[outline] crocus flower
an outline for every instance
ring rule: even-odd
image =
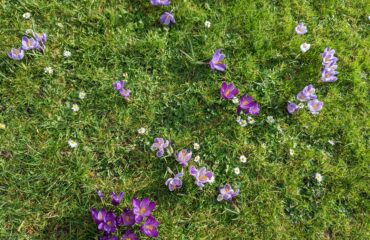
[[[322,75],[321,80],[324,82],[333,82],[337,81],[338,78],[335,76],[339,73],[337,71],[328,69],[329,68],[323,68],[322,71]]]
[[[175,24],[176,22],[174,17],[173,14],[169,13],[170,12],[166,12],[162,14],[160,18],[160,23],[164,25],[168,26],[172,23]]]
[[[303,53],[307,52],[310,48],[311,46],[311,44],[305,43],[304,43],[300,45],[300,48]]]
[[[221,86],[220,91],[222,97],[227,100],[233,99],[239,92],[239,90],[235,87],[233,83],[228,84],[225,82],[223,82]]]
[[[297,94],[297,99],[302,102],[305,102],[309,100],[316,99],[317,97],[317,96],[313,94],[315,94],[315,89],[311,84],[307,86],[302,90],[302,91]]]
[[[46,33],[39,33],[33,32],[33,36],[35,40],[36,38],[37,44],[36,48],[41,51],[43,52],[45,47],[45,44],[47,40],[47,36]]]
[[[175,155],[177,161],[184,167],[185,167],[189,164],[188,163],[192,156],[192,151],[190,150],[184,149],[179,152],[176,152]]]
[[[298,35],[302,35],[306,33],[307,33],[307,27],[301,22],[296,26],[295,30]]]
[[[226,184],[224,187],[220,188],[220,193],[217,198],[217,200],[221,201],[223,200],[230,201],[239,194],[239,189],[233,190],[230,184]]]
[[[122,96],[124,97],[126,101],[128,101],[130,96],[131,91],[127,89],[121,89],[119,92],[121,95]]]
[[[7,53],[8,57],[14,60],[20,60],[24,58],[24,50],[22,48],[16,49],[17,48],[12,48],[10,52]]]
[[[124,194],[123,192],[119,192],[119,193],[117,196],[115,192],[111,192],[113,193],[110,193],[111,201],[112,205],[117,206],[119,205],[123,198]]]
[[[254,102],[253,102],[247,110],[248,114],[257,115],[259,114],[260,110],[258,103]]]
[[[22,42],[22,49],[25,50],[30,50],[36,48],[38,45],[37,41],[33,38],[29,38],[25,36],[22,39],[21,44]]]
[[[135,234],[130,230],[126,230],[126,231],[122,237],[121,240],[139,240]]]
[[[118,240],[120,239],[116,236],[105,235],[101,237],[100,236],[99,240]]]
[[[113,86],[115,90],[119,91],[123,89],[125,84],[125,82],[123,81],[118,81],[114,83],[113,82]]]
[[[316,99],[312,100],[308,102],[308,107],[311,113],[315,115],[319,113],[321,110],[323,106],[323,102],[320,101]]]
[[[141,232],[147,236],[150,237],[158,237],[158,233],[157,228],[159,224],[152,216],[149,216],[145,222],[140,228]]]
[[[156,138],[155,137],[154,142],[151,147],[152,152],[153,151],[157,150],[157,154],[156,152],[157,157],[162,157],[164,153],[164,150],[169,146],[169,142],[167,139],[165,142],[163,138]]]
[[[226,66],[223,62],[223,60],[225,57],[225,55],[223,54],[221,54],[221,50],[219,49],[214,53],[213,57],[209,63],[211,69],[214,70],[222,71],[222,72],[226,70]]]
[[[96,209],[92,208],[90,209],[91,215],[91,216],[93,220],[98,226],[99,230],[102,230],[103,228],[102,226],[100,229],[99,224],[103,222],[105,217],[107,213],[105,209],[102,209],[98,211]]]
[[[248,110],[248,109],[251,105],[253,102],[253,98],[250,96],[244,95],[240,98],[239,103],[239,105],[237,109],[237,113],[239,114],[242,110]]]
[[[334,56],[335,52],[335,50],[334,50],[329,47],[328,48],[327,47],[321,55],[322,57],[322,63],[324,66],[328,66],[333,64],[334,62],[334,65],[337,61],[337,58]]]
[[[295,113],[299,108],[298,105],[292,102],[288,102],[287,107],[287,111],[291,114]]]
[[[183,173],[179,173],[175,175],[174,178],[169,178],[165,183],[166,187],[167,185],[169,189],[171,191],[177,190],[175,189],[180,189],[182,186],[182,181],[181,179],[183,175]]]
[[[211,171],[207,171],[205,167],[203,167],[198,170],[193,166],[191,166],[189,170],[190,174],[190,175],[194,176],[196,180],[195,182],[199,187],[203,188],[205,183],[212,183],[214,180],[214,175]]]
[[[135,224],[135,215],[133,211],[129,209],[126,208],[122,214],[118,217],[117,221],[118,225],[129,226],[131,226]]]
[[[156,207],[156,203],[155,202],[151,202],[148,198],[145,198],[141,201],[135,198],[132,199],[133,211],[135,215],[135,221],[136,223],[140,223],[142,221],[144,217],[148,217],[155,208]]]
[[[170,4],[171,3],[170,0],[150,0],[151,4],[154,6],[166,6]]]
[[[110,212],[108,212],[105,216],[103,222],[99,224],[98,228],[102,228],[107,234],[112,233],[116,231],[117,224],[116,221],[116,217],[114,213]]]
[[[99,198],[102,200],[104,199],[104,195],[102,191],[101,190],[97,190],[96,192]]]

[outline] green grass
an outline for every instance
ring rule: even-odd
[[[151,7],[148,0],[52,1],[48,0],[0,1],[0,42],[0,123],[6,124],[6,130],[0,130],[0,239],[94,239],[98,234],[88,212],[90,207],[101,207],[94,191],[125,191],[125,205],[131,197],[149,197],[158,203],[154,214],[161,223],[159,230],[162,239],[369,239],[369,171],[368,134],[369,120],[368,78],[370,67],[369,15],[370,5],[364,0],[341,1],[255,0],[199,0],[173,1],[170,7]],[[167,167],[176,172],[181,170],[172,155],[159,160],[149,148],[155,136],[172,140],[175,149],[191,148],[194,142],[200,143],[201,164],[215,172],[217,180],[202,191],[194,185],[194,179],[186,174],[182,190],[172,193],[163,185],[168,176]],[[242,128],[236,123],[233,103],[220,100],[219,88],[223,80],[235,83],[243,93],[249,93],[260,103],[261,113],[256,119],[256,125]],[[46,54],[30,53],[20,62],[9,60],[5,54],[13,47],[18,47],[20,39],[28,27],[48,34]],[[311,83],[316,87],[318,98],[324,102],[324,108],[317,117],[303,110],[291,117],[286,113],[285,106],[302,88]],[[321,53],[328,45],[337,51],[340,79],[334,83],[320,83]],[[210,71],[208,67],[196,62],[208,61],[216,48],[223,48],[228,69],[225,74]],[[228,182],[242,191],[235,204],[216,202],[217,188]],[[129,77],[127,85],[132,91],[131,101],[127,104],[112,88],[112,82],[120,79],[126,71]],[[157,20],[164,10],[173,10],[177,24],[168,29],[160,26]],[[300,37],[294,33],[294,28],[300,20],[308,26],[309,33]],[[302,55],[299,48],[303,42],[312,43],[311,49]],[[71,137],[79,142],[78,148],[71,150],[66,143]],[[317,171],[325,177],[321,185],[315,182],[313,176]],[[74,114],[68,106],[77,102],[81,110]],[[136,131],[143,126],[148,129],[148,135],[140,136]],[[51,77],[42,70],[49,65],[55,69]],[[85,100],[78,100],[78,94],[82,89],[88,94]],[[243,164],[238,161],[241,154],[248,156],[248,163]],[[31,20],[22,19],[23,12],[32,12]],[[265,121],[270,114],[277,122],[271,125]],[[71,50],[72,58],[63,57],[63,50]],[[242,170],[240,176],[234,175],[233,168],[238,166]],[[206,20],[212,21],[211,29],[203,27]],[[294,156],[289,155],[289,148],[294,149]],[[332,147],[327,140],[335,140]]]

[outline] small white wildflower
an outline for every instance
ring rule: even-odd
[[[236,121],[240,124],[242,120],[241,117],[242,116],[238,116],[236,119]]]
[[[335,144],[333,140],[332,140],[328,140],[328,143],[332,145],[333,147]]]
[[[44,72],[51,75],[52,73],[53,75],[53,71],[54,72],[52,67],[45,67],[44,70]]]
[[[275,123],[275,118],[274,120],[273,116],[269,116],[267,117],[267,121],[270,125],[271,124]]]
[[[195,162],[199,162],[200,160],[200,156],[199,155],[195,157],[194,160]]]
[[[126,78],[128,78],[128,73],[126,71],[124,74],[123,72],[123,77]]]
[[[75,112],[79,111],[80,109],[78,105],[76,104],[72,104],[72,105],[71,109]]]
[[[79,93],[79,97],[81,100],[85,98],[86,97],[86,93],[84,91],[80,91]]]
[[[293,149],[289,149],[289,153],[292,157],[294,154],[294,150]]]
[[[0,129],[5,129],[6,127],[7,126],[3,123],[0,123]]]
[[[239,104],[239,99],[236,97],[235,96],[232,100],[233,103],[235,104]]]
[[[193,146],[195,150],[199,150],[200,149],[200,145],[198,143],[194,143],[194,146]]]
[[[27,12],[22,15],[24,19],[28,19],[26,20],[30,19],[31,15],[29,12]]]
[[[323,181],[323,176],[319,173],[315,173],[315,178],[319,184],[320,182],[321,184],[322,179]]]
[[[255,122],[255,120],[251,117],[249,115],[247,119],[249,124],[254,124]]]
[[[300,45],[300,48],[303,53],[307,52],[310,48],[311,46],[311,44],[305,43],[304,43]]]
[[[72,148],[76,148],[78,145],[79,144],[75,141],[70,139],[69,141],[68,139],[68,145]]]
[[[138,133],[142,135],[146,133],[146,129],[143,127],[139,129],[138,128]]]
[[[65,50],[63,54],[64,57],[67,58],[71,57],[71,55],[72,55],[70,51],[66,50]]]
[[[26,32],[26,36],[27,35],[33,34],[33,30],[31,29],[26,29],[25,34]]]
[[[235,167],[237,168],[234,168],[234,173],[237,175],[241,174],[240,173],[240,171],[239,167]]]
[[[208,21],[204,21],[206,22],[204,23],[206,28],[210,28],[211,26],[211,22],[207,20]]]
[[[240,124],[241,127],[243,127],[247,126],[247,121],[245,120],[241,120],[239,124]]]
[[[223,197],[220,193],[217,197],[217,201],[219,201],[219,202],[223,200]]]
[[[301,110],[302,109],[306,106],[302,103],[299,103],[298,106]]]
[[[239,158],[241,163],[246,163],[247,161],[247,160],[246,156],[242,155],[241,154],[240,158]]]

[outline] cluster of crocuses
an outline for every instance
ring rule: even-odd
[[[311,84],[307,86],[302,90],[302,91],[297,94],[296,98],[301,102],[307,102],[308,109],[309,109],[311,113],[315,115],[317,114],[322,110],[323,106],[323,102],[317,100],[317,96],[315,94],[315,89]],[[298,109],[303,108],[292,102],[288,102],[287,109],[290,114],[291,114],[295,113]]]
[[[323,67],[321,70],[321,75],[322,73],[321,80],[324,82],[333,82],[337,81],[337,77],[335,76],[339,73],[336,71],[337,67],[337,58],[333,55],[335,54],[335,50],[334,50],[329,47],[324,50],[325,51],[321,54],[322,58],[322,63]]]
[[[175,24],[176,22],[174,17],[172,13],[165,11],[160,17],[160,23],[164,25],[168,26],[172,23]],[[150,3],[154,6],[167,6],[171,4],[170,0],[150,0]]]
[[[156,206],[156,203],[151,201],[147,198],[140,200],[136,198],[132,198],[132,209],[126,208],[119,214],[120,210],[118,207],[124,196],[123,192],[117,193],[110,193],[111,203],[114,207],[113,210],[108,210],[104,208],[97,210],[93,208],[90,209],[92,219],[96,224],[99,231],[104,233],[100,240],[138,240],[138,236],[134,233],[138,228],[144,234],[149,237],[158,237],[158,233],[157,229],[159,224],[152,215],[152,213]],[[104,200],[104,194],[100,191],[97,192],[101,200]],[[123,235],[119,238],[120,234],[122,234],[121,229],[124,229]]]
[[[45,50],[45,45],[47,38],[46,33],[39,33],[33,32],[33,37],[30,37],[24,36],[21,41],[21,47],[19,48],[12,48],[10,52],[8,52],[8,57],[14,60],[20,60],[24,58],[25,52],[26,51],[32,50],[34,49],[38,50],[42,52]]]
[[[254,101],[252,96],[248,96],[245,94],[239,99],[239,104],[236,111],[239,115],[242,111],[246,114],[254,115],[258,115],[260,111],[259,104]],[[224,81],[221,86],[220,91],[222,98],[226,100],[232,100],[236,97],[239,92],[239,91],[235,86],[233,83],[228,84]]]
[[[114,83],[113,84],[114,89],[118,91],[125,100],[128,101],[130,96],[131,91],[127,89],[123,88],[125,87],[125,82],[123,81],[118,81]]]

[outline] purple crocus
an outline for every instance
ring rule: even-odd
[[[116,236],[105,235],[101,237],[100,236],[99,240],[118,240],[120,239]]]
[[[91,216],[94,222],[98,225],[98,229],[101,230],[103,230],[102,226],[101,228],[99,227],[101,222],[103,222],[105,217],[107,213],[105,209],[102,209],[98,211],[96,209],[92,208],[90,209],[91,215]]]
[[[124,97],[126,101],[128,101],[131,93],[131,91],[127,89],[121,89],[119,92],[121,95],[122,96]]]
[[[165,142],[163,138],[156,138],[155,137],[154,142],[151,147],[152,152],[157,150],[156,156],[158,157],[162,157],[164,153],[164,150],[169,146],[169,142],[167,139]]]
[[[295,113],[299,108],[300,107],[296,104],[292,102],[288,102],[287,107],[287,111],[291,114]]]
[[[114,82],[113,85],[114,89],[118,91],[122,90],[124,88],[125,82],[123,81],[116,81],[118,82]]]
[[[247,111],[248,111],[248,114],[254,115],[258,115],[260,111],[260,109],[258,103],[254,102],[250,105],[250,106]]]
[[[303,34],[307,33],[307,28],[301,21],[295,28],[296,33],[299,35],[303,35]]]
[[[337,61],[337,58],[334,56],[335,52],[336,51],[330,48],[326,48],[322,54],[321,53],[322,58],[322,62],[323,68],[321,69],[321,73],[322,75],[321,80],[324,82],[333,82],[337,81],[337,77],[335,76],[339,73],[338,72],[334,70],[336,70],[338,66],[336,65]]]
[[[323,68],[322,71],[322,75],[321,80],[324,82],[333,82],[337,81],[338,78],[335,76],[339,73],[337,71],[328,69],[329,68]]]
[[[101,190],[97,190],[96,192],[99,198],[102,200],[104,199],[104,195],[102,191]]]
[[[151,4],[154,6],[166,6],[170,4],[171,3],[170,0],[150,0]]]
[[[203,167],[198,170],[193,166],[191,166],[189,170],[190,174],[190,175],[194,176],[196,180],[195,182],[199,187],[203,188],[205,183],[212,183],[214,180],[214,175],[211,171],[207,171],[205,167]]]
[[[33,38],[29,38],[25,36],[22,39],[21,43],[22,45],[22,49],[25,50],[31,50],[35,48],[37,48],[38,44],[38,42]]]
[[[307,86],[302,90],[302,91],[297,94],[297,99],[302,102],[305,102],[314,99],[318,98],[317,97],[315,94],[315,89],[311,84]]]
[[[117,206],[119,205],[123,198],[124,194],[123,192],[119,192],[119,193],[117,196],[115,192],[111,192],[110,194],[111,200],[112,205]]]
[[[126,208],[122,214],[118,217],[117,221],[118,225],[129,226],[131,226],[135,224],[135,215],[133,211],[131,210]]]
[[[166,187],[167,185],[169,189],[171,191],[177,190],[175,189],[180,189],[182,186],[182,182],[181,178],[183,177],[183,173],[179,173],[175,175],[174,178],[169,178],[165,183]]]
[[[239,90],[235,87],[233,83],[228,84],[225,82],[223,82],[221,86],[220,91],[222,97],[227,100],[233,99],[239,92]]]
[[[7,53],[8,57],[14,60],[20,60],[24,58],[24,50],[22,48],[16,49],[17,48],[12,48],[10,52]]]
[[[209,63],[211,69],[213,70],[222,71],[222,72],[226,70],[226,66],[223,62],[223,60],[225,57],[225,55],[223,54],[221,54],[221,50],[219,49],[214,53],[213,57]]]
[[[324,51],[321,55],[322,59],[322,63],[324,66],[328,66],[333,64],[334,62],[334,65],[337,61],[337,58],[334,56],[335,52],[335,50],[334,50],[329,47],[324,50]]]
[[[260,109],[258,103],[254,102],[253,97],[245,95],[244,95],[240,98],[239,105],[237,108],[237,112],[239,115],[241,111],[244,111],[245,114],[250,114],[255,115],[259,114]]]
[[[140,228],[141,232],[147,236],[150,237],[158,237],[158,233],[157,228],[159,224],[152,216],[149,216],[145,222]]]
[[[135,216],[135,221],[136,223],[140,223],[143,219],[144,217],[148,217],[155,208],[156,207],[156,203],[155,202],[151,202],[148,198],[145,198],[141,201],[135,198],[133,198],[132,201],[133,208],[133,212]]]
[[[311,113],[315,115],[319,113],[321,110],[323,106],[323,102],[320,101],[316,99],[309,101],[308,104],[307,103],[309,109]]]
[[[168,26],[172,23],[175,24],[176,22],[174,17],[173,14],[169,13],[170,12],[166,12],[162,14],[160,18],[160,23],[164,25]]]
[[[186,167],[192,156],[192,151],[187,149],[184,149],[179,152],[176,152],[175,155],[177,161],[184,167]]]
[[[124,88],[125,84],[125,82],[123,81],[118,81],[114,83],[113,84],[114,89],[118,91],[125,99],[127,102],[129,99],[129,95],[130,97],[131,91],[129,90]]]
[[[47,42],[47,37],[46,33],[39,33],[33,32],[33,36],[34,38],[37,42],[37,44],[36,48],[41,51],[44,51],[46,40]]]
[[[104,230],[107,234],[112,233],[116,231],[117,224],[116,221],[116,217],[114,213],[113,212],[109,212],[105,215],[104,220],[104,221],[99,224],[98,228]]]
[[[139,240],[135,234],[130,230],[126,230],[126,231],[122,237],[121,240]]]
[[[230,201],[239,194],[239,189],[233,190],[230,184],[226,184],[224,187],[220,188],[220,193],[217,198],[220,201],[224,200],[229,201]]]

